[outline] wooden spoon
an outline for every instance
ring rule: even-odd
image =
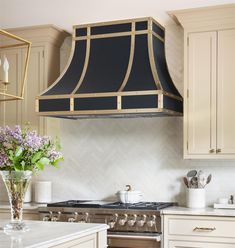
[[[211,173],[207,178],[206,183],[204,186],[204,187],[211,182],[212,177]]]
[[[190,181],[190,183],[193,189],[194,188],[198,188],[198,178],[196,177],[192,177]]]
[[[191,183],[191,179],[197,175],[197,171],[195,170],[191,170],[187,173],[186,177],[187,175],[188,185],[189,183],[189,188],[193,188],[192,184]]]
[[[194,177],[197,175],[197,171],[195,170],[191,170],[187,173],[187,177],[191,177],[189,178]]]
[[[189,188],[189,183],[187,178],[185,177],[183,177],[183,180],[187,188]]]
[[[202,170],[199,170],[197,174],[198,182],[198,188],[204,188],[205,182],[206,180],[205,175]]]

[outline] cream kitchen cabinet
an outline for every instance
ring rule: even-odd
[[[107,246],[107,232],[105,231],[101,231],[94,234],[92,234],[75,240],[64,243],[60,245],[53,246],[53,247],[58,248],[70,248],[72,247],[77,248],[75,247],[82,248],[106,248]]]
[[[165,248],[228,248],[235,248],[235,218],[233,217],[196,216],[178,215],[164,215],[163,220],[164,229],[163,246]]]
[[[223,244],[209,243],[193,242],[177,241],[170,241],[169,244],[168,248],[233,248],[235,247],[234,244]]]
[[[39,220],[39,214],[37,210],[29,210],[27,209],[23,211],[23,219],[26,220]],[[10,220],[11,215],[10,214],[10,208],[3,208],[5,209],[0,209],[0,220]]]
[[[184,158],[189,159],[235,159],[235,66],[235,4],[203,8],[170,12],[174,19],[183,26],[184,30],[184,114]]]
[[[31,129],[37,130],[40,134],[51,134],[50,131],[54,129],[56,133],[57,122],[48,118],[42,118],[37,116],[35,112],[35,98],[55,80],[59,76],[60,70],[60,47],[63,41],[69,34],[51,25],[45,25],[43,26],[39,26],[22,28],[10,29],[8,31],[32,42],[32,47],[30,56],[27,80],[25,91],[24,100],[20,101],[2,102],[0,104],[0,126],[4,125],[13,126],[17,124],[22,125],[29,124]],[[9,78],[11,89],[15,92],[19,91],[17,82],[22,78],[22,69],[25,59],[25,48],[14,49],[10,49],[1,50],[1,56],[6,55],[10,63]],[[53,128],[48,129],[52,126]]]

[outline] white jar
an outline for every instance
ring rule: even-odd
[[[48,181],[36,181],[34,187],[34,198],[35,202],[40,203],[50,203],[52,200],[52,182]]]
[[[204,188],[188,188],[186,194],[186,206],[189,208],[204,208],[206,207],[205,190]]]

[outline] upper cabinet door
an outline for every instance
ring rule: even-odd
[[[35,110],[35,100],[37,95],[45,89],[44,84],[46,87],[45,83],[44,70],[44,59],[43,57],[44,47],[33,47],[30,54],[29,66],[28,70],[27,81],[25,89],[25,96],[24,101],[21,101],[22,111],[22,123],[21,123],[23,126],[28,123],[29,124],[31,129],[36,131],[41,134],[43,134],[43,130],[45,129],[45,122],[42,118],[37,116]],[[24,63],[26,56],[25,50],[24,49],[22,59],[22,63]]]
[[[218,31],[218,95],[218,103],[217,134],[217,142],[218,154],[235,154],[235,29],[230,30]]]
[[[203,32],[199,33],[191,33],[188,37],[188,69],[187,74],[188,96],[186,106],[187,113],[186,114],[187,130],[186,134],[188,143],[187,152],[188,155],[210,155],[215,152],[216,148],[216,32]]]

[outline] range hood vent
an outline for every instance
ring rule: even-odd
[[[82,118],[111,117],[165,116],[182,115],[183,109],[182,98],[175,86],[170,76],[166,62],[165,51],[165,29],[157,22],[151,18],[143,18],[120,21],[74,26],[74,30],[72,50],[68,65],[60,77],[47,90],[37,97],[36,104],[36,111],[38,115],[45,116],[76,119]]]

